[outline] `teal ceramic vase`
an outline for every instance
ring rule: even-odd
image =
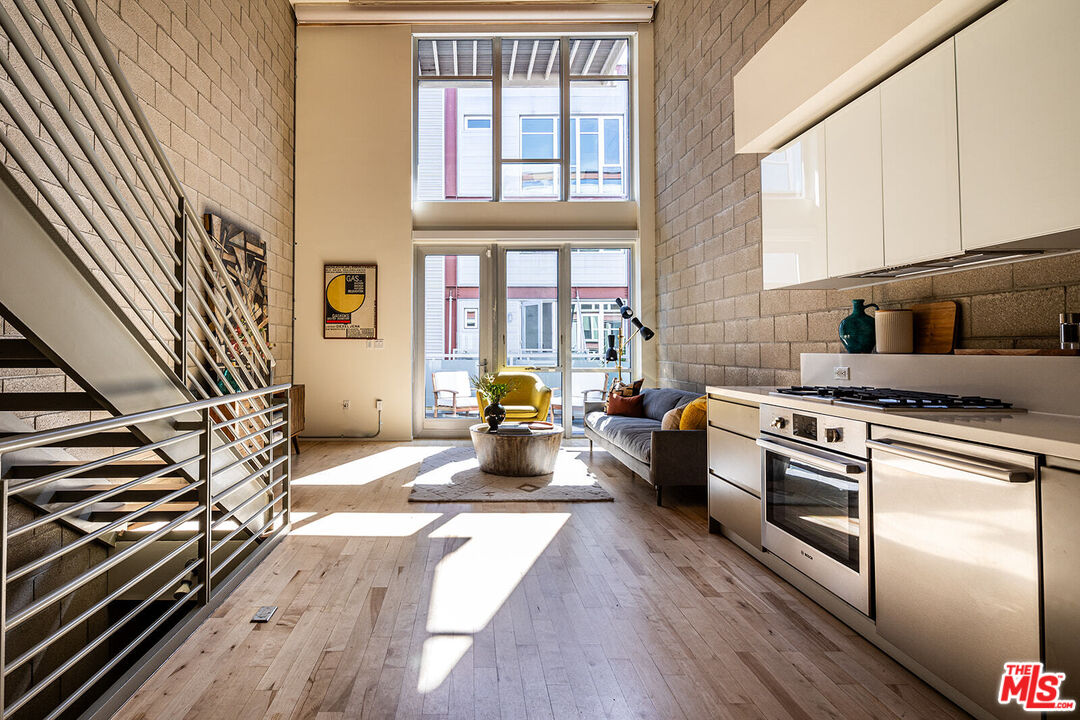
[[[853,299],[852,304],[852,312],[839,323],[839,336],[848,353],[869,353],[873,351],[875,346],[875,322],[872,316],[865,313],[866,308],[873,308],[877,311],[878,307],[875,303],[865,304],[864,299]]]

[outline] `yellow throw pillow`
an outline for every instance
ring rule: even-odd
[[[692,401],[684,408],[679,425],[679,430],[701,430],[705,429],[707,422],[707,398],[703,396]]]

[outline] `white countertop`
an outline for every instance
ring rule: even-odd
[[[1080,416],[1033,412],[1005,412],[891,411],[832,404],[789,396],[780,397],[769,394],[777,388],[772,386],[726,387],[710,386],[706,389],[710,396],[754,405],[772,404],[871,423],[877,425],[933,434],[979,443],[1080,461]]]

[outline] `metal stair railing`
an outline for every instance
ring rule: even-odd
[[[288,384],[1,440],[0,456],[118,430],[138,431],[139,426],[168,420],[184,430],[175,437],[50,471],[34,466],[37,477],[4,478],[0,517],[0,719],[29,717],[47,720],[114,709],[138,683],[130,679],[141,671],[144,677],[166,656],[161,647],[179,643],[287,531],[291,523]],[[223,467],[221,455],[213,446],[214,435],[229,423],[213,419],[223,405],[260,400],[266,422],[258,432],[258,449],[244,453],[246,436],[233,441],[239,459]],[[41,551],[25,552],[23,547],[40,529],[65,519],[93,517],[94,508],[107,508],[111,521],[78,538]],[[85,498],[71,497],[72,482],[120,463],[127,465],[142,455],[153,460],[144,474],[103,488],[91,486]],[[114,502],[135,489],[144,489],[185,468],[195,480],[162,488],[156,499],[128,504]],[[46,504],[44,513],[34,517],[16,512],[23,494],[47,495],[50,490],[65,490],[64,501]],[[255,468],[237,482],[226,473],[242,460]],[[130,544],[108,547],[101,541],[118,533],[136,536]],[[39,590],[33,580],[49,572],[57,573]],[[156,451],[169,446],[173,462],[162,462]],[[253,493],[247,481],[264,479]],[[231,482],[218,490],[214,480]],[[221,503],[229,497],[229,511]]]
[[[207,398],[266,387],[272,383],[275,362],[263,329],[254,319],[243,295],[229,276],[214,241],[210,238],[104,35],[85,0],[10,0],[0,7],[0,40],[10,43],[11,52],[0,51],[0,142],[7,154],[8,182],[17,182],[68,241],[88,274],[105,290],[107,302],[181,388],[192,398]]]

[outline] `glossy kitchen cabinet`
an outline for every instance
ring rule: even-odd
[[[827,244],[825,141],[824,125],[819,123],[779,150],[765,157],[761,162],[762,237],[763,286],[767,289],[819,281],[828,277]]]
[[[956,34],[957,97],[963,244],[965,250],[1018,241],[1080,228],[1080,85],[1080,3],[1075,0],[1011,0]],[[1039,240],[1039,246],[1073,247],[1079,239],[1058,237]]]
[[[1041,469],[1041,496],[1046,668],[1052,672],[1065,672],[1068,680],[1080,678],[1080,579],[1077,572],[1080,567],[1080,525],[1076,522],[1080,514],[1080,462],[1048,459],[1048,466]],[[1073,680],[1066,696],[1075,699],[1077,682]]]
[[[960,181],[957,150],[956,78],[953,39],[951,38],[881,83],[881,146],[885,265],[892,266],[961,254]]]
[[[882,148],[880,90],[875,88],[855,100],[825,120],[827,186],[826,190],[827,238],[827,267],[829,277],[837,277],[881,268],[884,264],[884,245],[882,203]]]

